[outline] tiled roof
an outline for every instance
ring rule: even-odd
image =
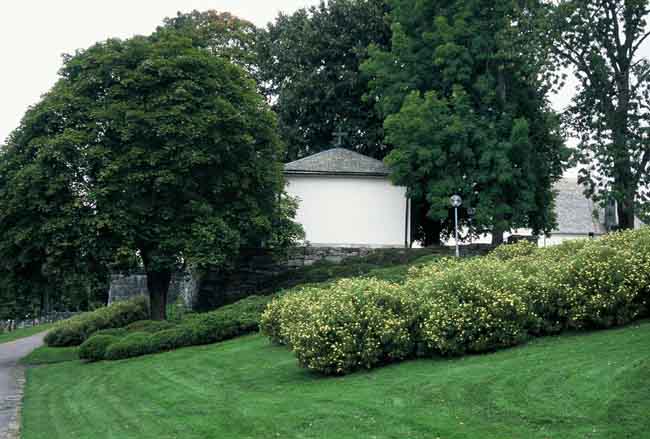
[[[554,233],[565,234],[586,234],[591,233],[602,234],[607,232],[604,223],[604,210],[598,206],[584,195],[584,188],[577,183],[576,179],[565,178],[556,183],[554,188],[557,192],[556,205],[555,211],[557,216],[558,228]]]
[[[291,174],[321,174],[344,175],[363,175],[386,176],[389,174],[389,169],[383,162],[347,149],[339,148],[334,148],[304,158],[290,163],[286,164],[284,168],[286,173]]]

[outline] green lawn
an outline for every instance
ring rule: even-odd
[[[48,330],[55,324],[51,323],[49,324],[44,324],[37,326],[26,328],[19,329],[15,331],[6,333],[0,333],[0,344],[31,336]]]
[[[339,378],[322,378],[299,368],[292,354],[284,348],[272,346],[257,334],[219,344],[117,362],[88,364],[72,361],[29,369],[23,417],[24,439],[166,438],[323,438],[398,438],[421,439],[480,438],[649,438],[650,430],[650,321],[621,329],[540,339],[522,347],[487,355],[448,360],[418,360]]]
[[[21,360],[21,363],[28,366],[42,365],[47,364],[52,364],[71,361],[79,359],[78,354],[78,347],[54,348],[44,346],[35,350]]]

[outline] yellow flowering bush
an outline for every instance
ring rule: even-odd
[[[327,374],[340,374],[418,355],[455,355],[484,352],[515,345],[531,336],[556,333],[569,329],[604,328],[623,324],[650,315],[650,227],[639,230],[615,233],[596,240],[571,241],[555,247],[538,249],[526,242],[497,249],[488,256],[463,260],[449,258],[412,268],[403,284],[360,278],[342,280],[324,288],[310,287],[279,297],[268,306],[262,317],[261,329],[275,342],[286,344],[294,351],[302,366]]]
[[[329,287],[318,292],[309,289],[304,296],[299,293],[290,294],[270,305],[263,317],[263,331],[269,335],[274,334],[274,340],[287,343],[295,353],[301,365],[328,375],[342,374],[363,368],[370,368],[383,363],[403,359],[412,355],[415,346],[412,334],[415,303],[403,294],[402,290],[398,285],[375,279],[342,279]],[[270,321],[276,318],[280,327]],[[303,300],[310,295],[312,300]],[[279,310],[284,304],[286,309]]]
[[[490,253],[490,257],[495,258],[499,260],[509,260],[521,257],[529,256],[534,253],[538,249],[537,245],[528,241],[524,240],[518,242],[511,245],[503,245],[499,246]]]
[[[520,292],[529,304],[538,325],[528,329],[532,333],[556,333],[566,329],[604,328],[627,323],[645,315],[648,310],[648,293],[650,286],[650,229],[615,233],[597,240],[570,241],[556,247],[541,249],[526,257],[511,261],[509,269],[520,271],[526,279],[527,288]]]
[[[289,292],[275,298],[268,304],[260,319],[260,332],[268,337],[273,343],[283,345],[288,344],[288,338],[283,329],[288,322],[302,320],[308,317],[305,314],[313,302],[318,300],[318,296],[323,294],[329,287],[304,287],[292,290]]]
[[[518,271],[508,270],[506,265],[494,258],[477,258],[466,262],[447,266],[443,269],[433,266],[421,269],[408,279],[404,287],[410,294],[417,297],[420,315],[419,338],[428,352],[446,355],[456,355],[468,352],[483,352],[520,343],[528,337],[527,329],[532,325],[532,317],[527,302],[518,294],[527,287],[525,279]]]

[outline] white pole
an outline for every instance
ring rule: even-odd
[[[456,206],[454,210],[455,212],[455,231],[456,257],[460,257],[459,244],[458,223],[458,209]]]

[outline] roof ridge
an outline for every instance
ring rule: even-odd
[[[388,175],[389,171],[388,167],[380,160],[365,155],[350,149],[338,147],[334,147],[285,164],[284,168],[286,172],[301,172],[314,173],[345,174]]]

